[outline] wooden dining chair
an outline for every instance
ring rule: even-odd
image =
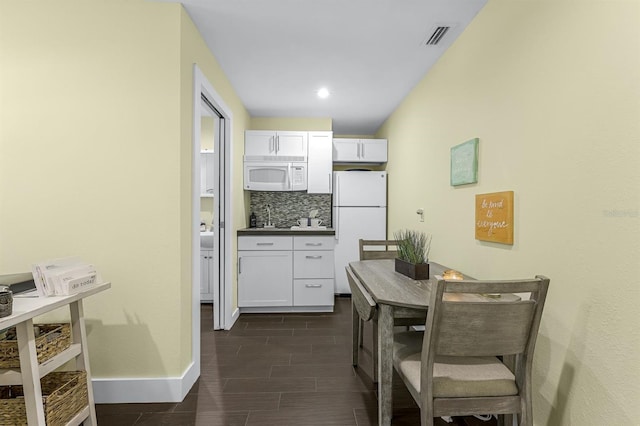
[[[504,281],[447,281],[438,276],[431,295],[424,333],[411,332],[399,333],[394,338],[393,362],[394,367],[421,409],[421,426],[434,425],[434,417],[485,414],[499,414],[499,424],[504,424],[506,415],[517,414],[519,426],[532,426],[532,364],[536,340],[549,282],[548,278],[537,275],[535,279]],[[503,302],[499,294],[528,293],[529,299],[505,297]]]
[[[397,255],[397,250],[398,240],[369,240],[359,239],[359,248],[360,260],[385,259],[394,259]]]
[[[372,336],[372,354],[373,372],[372,376],[374,383],[377,382],[377,362],[378,364],[377,343],[376,304],[363,286],[362,289],[366,294],[372,303],[373,314],[357,308],[353,300],[355,311],[359,314],[358,318],[354,314],[353,335],[354,344],[353,355],[353,365],[357,367],[359,348],[363,348],[364,322],[371,320],[373,325]],[[398,242],[395,240],[369,240],[359,239],[359,260],[393,259],[397,256],[397,246]],[[352,288],[352,300],[354,292]]]
[[[397,257],[397,240],[369,240],[359,239],[359,254],[360,260],[389,259],[393,259]],[[358,338],[359,346],[363,348],[363,342],[364,320],[359,320],[359,329]],[[374,357],[377,357],[377,347],[374,343],[372,351],[375,352]],[[377,331],[374,326],[373,335],[374,333],[374,341],[377,340]]]

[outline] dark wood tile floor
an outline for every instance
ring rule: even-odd
[[[350,298],[337,297],[334,313],[312,314],[256,314],[242,315],[230,331],[215,331],[211,329],[212,305],[201,305],[201,376],[182,403],[128,404],[98,404],[96,408],[99,426],[183,425],[222,426],[312,426],[321,425],[344,426],[362,426],[377,425],[377,411],[376,388],[371,380],[371,328],[365,328],[365,348],[361,355],[359,368],[351,367],[351,325]],[[394,383],[394,402],[393,425],[419,425],[419,410],[399,378]],[[495,426],[495,421],[484,422],[473,417],[453,418],[452,424],[438,419],[439,426]]]

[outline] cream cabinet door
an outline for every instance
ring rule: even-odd
[[[279,307],[292,306],[293,257],[292,251],[266,250],[256,251],[238,251],[238,307]]]
[[[244,156],[267,156],[276,155],[276,131],[245,131],[245,149]]]
[[[333,138],[333,162],[354,162],[358,161],[359,155],[359,139],[341,138]]]
[[[290,131],[278,131],[276,135],[276,156],[301,157],[307,158],[308,132]]]
[[[360,139],[360,161],[368,162],[373,163],[382,163],[387,162],[387,139]]]
[[[332,150],[333,132],[309,132],[308,142],[307,193],[320,193],[327,194],[332,193],[332,171],[333,167]]]

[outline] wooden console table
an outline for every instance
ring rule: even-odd
[[[71,425],[81,425],[84,421],[88,425],[97,425],[90,370],[82,299],[106,290],[111,287],[111,283],[104,283],[79,293],[67,296],[41,297],[15,297],[13,301],[13,312],[11,316],[0,319],[0,330],[15,326],[19,350],[20,369],[0,369],[0,385],[23,385],[28,425],[45,425],[45,417],[43,405],[40,378],[60,367],[74,358],[78,370],[86,370],[88,401],[88,405],[66,424]],[[72,335],[70,347],[42,364],[38,364],[33,323],[33,318],[64,306],[70,307]]]

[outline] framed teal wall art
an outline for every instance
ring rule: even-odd
[[[455,186],[474,183],[477,183],[478,163],[478,153],[479,139],[475,138],[455,146],[451,148],[451,156],[450,179],[451,185]]]

